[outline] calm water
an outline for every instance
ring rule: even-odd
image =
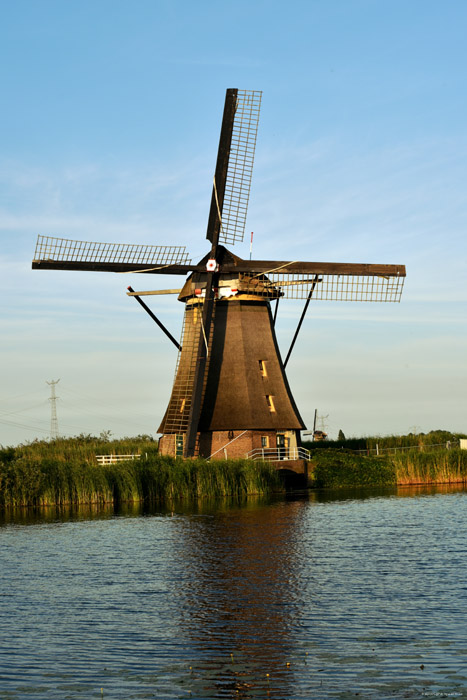
[[[266,699],[467,697],[467,547],[466,542],[467,494],[466,490],[406,490],[331,494],[234,507],[225,505],[197,510],[145,513],[81,513],[59,517],[50,511],[46,516],[1,523],[0,531],[0,698],[21,700],[167,698],[262,698]]]

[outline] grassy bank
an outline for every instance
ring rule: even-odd
[[[428,433],[410,433],[406,435],[388,436],[370,436],[332,441],[310,442],[303,444],[311,451],[313,468],[312,473],[312,484],[319,488],[335,488],[353,486],[372,486],[455,483],[467,483],[467,450],[461,450],[456,447],[466,435],[443,430],[436,430]],[[377,446],[379,455],[375,454]]]
[[[356,454],[351,452],[319,449],[313,452],[312,485],[318,488],[336,488],[354,486],[372,486],[459,483],[467,483],[467,450],[453,449],[420,452],[416,450],[381,456],[369,456]]]
[[[467,450],[449,449],[450,450],[426,451],[410,451],[393,455],[390,458],[394,466],[397,483],[401,485],[418,484],[456,483],[460,482],[467,483]]]
[[[159,456],[155,442],[146,436],[116,441],[79,435],[79,438],[38,441],[25,445],[0,449],[0,508],[19,506],[68,505],[150,502],[226,497],[238,498],[253,494],[264,495],[283,488],[274,465],[244,460],[220,460],[209,463],[204,460],[185,460]],[[453,449],[433,449],[440,437],[438,430],[436,435],[431,434],[423,446],[389,454],[360,454],[333,443],[312,443],[312,461],[310,467],[311,485],[317,488],[330,488],[422,484],[467,483],[467,450]],[[140,459],[102,466],[96,463],[96,454],[140,454]],[[408,435],[395,438],[361,438],[368,444],[405,447]],[[455,442],[453,434],[448,433],[451,442]],[[396,440],[403,444],[394,445]]]
[[[389,459],[382,457],[374,457],[361,456],[343,451],[325,450],[319,449],[312,456],[312,473],[311,485],[317,488],[336,488],[356,486],[383,486],[395,484],[396,480],[394,467]]]
[[[212,498],[228,496],[237,498],[250,494],[266,494],[280,487],[278,475],[272,466],[245,460],[229,460],[210,463],[203,460],[182,460],[159,456],[154,443],[142,440],[135,440],[132,448],[131,441],[106,443],[92,439],[86,442],[76,439],[57,440],[50,443],[44,442],[0,450],[0,507],[53,505],[155,501],[163,502],[178,499]],[[133,452],[141,453],[140,459],[101,466],[96,463],[95,454],[129,454]]]

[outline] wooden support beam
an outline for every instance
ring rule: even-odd
[[[313,292],[318,281],[318,278],[316,277],[312,284],[311,288],[308,295],[295,333],[290,347],[284,362],[284,370],[286,367],[289,359],[297,338],[300,330],[310,302],[312,297]]]
[[[222,275],[231,273],[235,275],[242,272],[256,274],[285,274],[334,275],[396,277],[406,277],[406,270],[404,265],[369,264],[363,263],[341,263],[253,260],[239,260],[236,264],[229,263],[221,266],[219,271]],[[150,268],[142,264],[116,263],[105,263],[66,261],[33,261],[32,269],[53,269],[95,271],[106,271],[120,273],[167,274],[174,274],[185,275],[191,272],[207,273],[205,265],[167,265]]]
[[[164,333],[171,341],[177,348],[180,352],[182,350],[181,346],[168,330],[143,301],[135,294],[133,289],[129,285],[128,290],[130,291],[130,295],[134,297],[142,307],[148,314],[156,323]]]
[[[32,263],[32,269],[52,270],[68,270],[125,273],[154,274],[169,274],[186,275],[194,270],[205,271],[205,266],[187,265],[166,265],[150,267],[146,264],[118,263],[107,262],[63,261],[43,260],[45,261],[34,260]]]
[[[179,289],[166,289],[162,290],[142,291],[135,291],[127,292],[127,296],[137,296],[156,295],[179,294],[183,290]]]

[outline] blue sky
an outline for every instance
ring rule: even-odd
[[[6,445],[48,436],[50,421],[49,380],[59,378],[57,411],[61,435],[110,430],[115,436],[155,432],[169,398],[176,356],[173,348],[125,290],[173,287],[174,278],[30,270],[37,234],[97,241],[185,245],[196,260],[207,252],[205,233],[225,89],[231,87],[264,91],[247,227],[255,232],[253,255],[258,258],[406,264],[408,276],[401,304],[312,303],[287,370],[291,387],[305,422],[311,427],[315,407],[325,417],[331,437],[341,428],[346,435],[389,434],[443,428],[467,432],[466,389],[467,326],[466,157],[467,3],[460,1],[403,0],[253,1],[249,2],[89,0],[5,0],[0,3],[0,141],[0,253],[1,273],[0,444]],[[149,303],[177,338],[180,334],[183,306],[173,297],[159,297]],[[301,302],[282,303],[277,338],[285,356],[301,309]],[[249,241],[235,247],[236,254],[248,258]]]

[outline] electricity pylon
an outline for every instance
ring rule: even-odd
[[[56,407],[56,403],[57,397],[55,393],[55,386],[61,379],[56,380],[46,381],[46,382],[51,388],[51,397],[48,399],[51,403],[51,423],[50,438],[53,440],[59,437],[58,427],[58,423]]]
[[[327,425],[327,419],[329,418],[329,414],[325,414],[327,415],[321,415],[317,416],[317,421],[319,425],[319,430],[322,432],[326,433],[328,428]]]

